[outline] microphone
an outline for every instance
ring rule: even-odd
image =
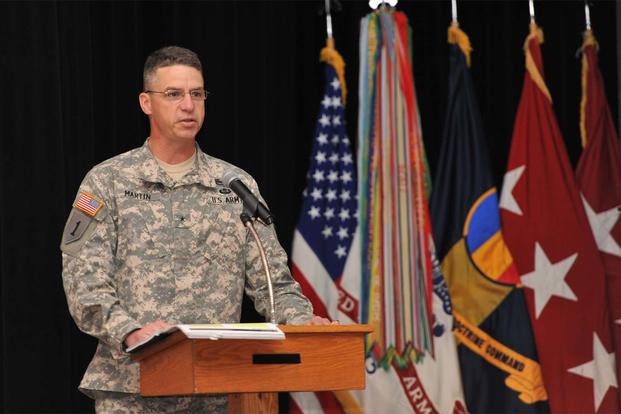
[[[229,169],[222,177],[221,181],[235,193],[243,202],[245,207],[253,217],[257,217],[267,225],[272,224],[274,220],[273,216],[265,205],[260,202],[259,200],[241,180],[239,176],[233,171]]]
[[[275,304],[271,274],[264,249],[260,239],[255,229],[249,214],[253,217],[258,217],[261,221],[267,225],[271,224],[274,219],[270,212],[246,186],[234,171],[229,170],[221,178],[222,183],[231,189],[237,195],[243,200],[244,207],[240,217],[244,225],[251,233],[258,247],[266,278],[269,302],[269,322],[276,325],[275,310]]]

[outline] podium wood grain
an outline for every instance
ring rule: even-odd
[[[280,326],[286,336],[286,340],[223,340],[187,339],[181,332],[177,332],[160,342],[148,348],[134,357],[141,365],[141,395],[148,396],[180,395],[214,393],[246,393],[292,391],[323,391],[330,390],[363,389],[365,385],[364,352],[364,335],[372,331],[368,325],[337,325],[333,326]]]
[[[256,413],[259,414],[278,413],[278,393],[242,393],[238,394],[228,394],[228,407],[227,409],[229,414],[252,414]]]

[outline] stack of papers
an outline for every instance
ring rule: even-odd
[[[182,325],[177,325],[178,329],[182,331],[188,338],[193,339],[277,339],[281,340],[285,339],[284,333],[279,329],[277,325],[269,323],[240,323],[238,324],[204,324]]]
[[[157,332],[129,348],[125,351],[130,353],[139,351],[152,344],[161,340],[173,332],[179,330],[183,332],[188,339],[209,339],[216,340],[220,339],[285,340],[285,334],[279,329],[277,325],[270,323],[238,323],[236,324],[182,324],[173,326],[169,329]]]

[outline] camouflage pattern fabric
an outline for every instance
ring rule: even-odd
[[[173,323],[235,323],[240,321],[243,291],[253,300],[258,313],[269,314],[268,292],[258,250],[251,235],[239,219],[242,208],[242,201],[219,181],[225,171],[233,169],[254,193],[259,194],[256,182],[243,170],[203,153],[198,146],[195,168],[176,182],[162,170],[145,143],[142,147],[117,156],[94,167],[82,182],[61,241],[63,255],[63,282],[70,313],[82,331],[99,339],[99,345],[80,385],[80,390],[93,397],[92,390],[139,393],[139,367],[123,349],[123,341],[128,333],[158,319]],[[264,244],[273,278],[277,322],[283,324],[303,324],[312,318],[312,307],[290,275],[286,254],[278,242],[273,226],[257,224],[256,228]],[[98,208],[83,214],[85,197]]]
[[[204,413],[215,414],[220,413],[227,414],[227,400],[225,396],[215,397],[141,397],[135,394],[107,393],[106,397],[96,400],[95,405],[95,410],[97,414],[149,414],[182,413],[193,414]]]

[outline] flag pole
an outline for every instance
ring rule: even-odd
[[[344,72],[345,63],[342,57],[336,50],[333,35],[333,31],[331,13],[330,0],[325,0],[326,24],[326,34],[327,32],[326,46],[320,51],[320,61],[327,62],[334,66],[341,85],[342,102],[345,103],[346,99],[347,91],[345,83]]]
[[[585,0],[584,2],[585,18],[586,26],[586,30],[591,30],[591,26],[590,9],[588,2],[588,0]]]
[[[452,12],[452,22],[456,24],[457,23],[458,23],[457,4],[457,0],[451,0]]]
[[[531,23],[535,23],[535,17],[534,4],[534,0],[529,0],[529,7],[530,21]]]
[[[621,0],[616,0],[616,25],[617,39],[621,38]],[[618,98],[618,102],[621,102],[621,71],[617,69],[617,73],[618,83],[617,81],[618,89],[617,94]],[[621,42],[617,42],[617,68],[621,68]],[[621,126],[621,105],[618,105],[618,126]],[[620,147],[621,149],[621,133],[619,136]]]
[[[334,43],[332,26],[332,22],[330,4],[330,0],[325,0],[326,22],[326,27],[327,35],[326,46],[330,49],[334,49]]]
[[[471,54],[472,49],[469,38],[463,31],[459,29],[459,25],[457,11],[457,0],[451,0],[452,8],[452,21],[450,26],[448,30],[448,44],[456,44],[462,51],[466,58],[466,63],[468,67],[470,67],[471,61],[470,52]]]
[[[616,27],[617,39],[621,38],[621,0],[616,0]],[[617,92],[618,102],[621,102],[621,71],[617,69],[617,80],[618,90]],[[617,42],[617,68],[621,68],[621,42]],[[618,105],[618,127],[621,126],[621,105]],[[621,148],[621,133],[619,136],[620,150]]]

